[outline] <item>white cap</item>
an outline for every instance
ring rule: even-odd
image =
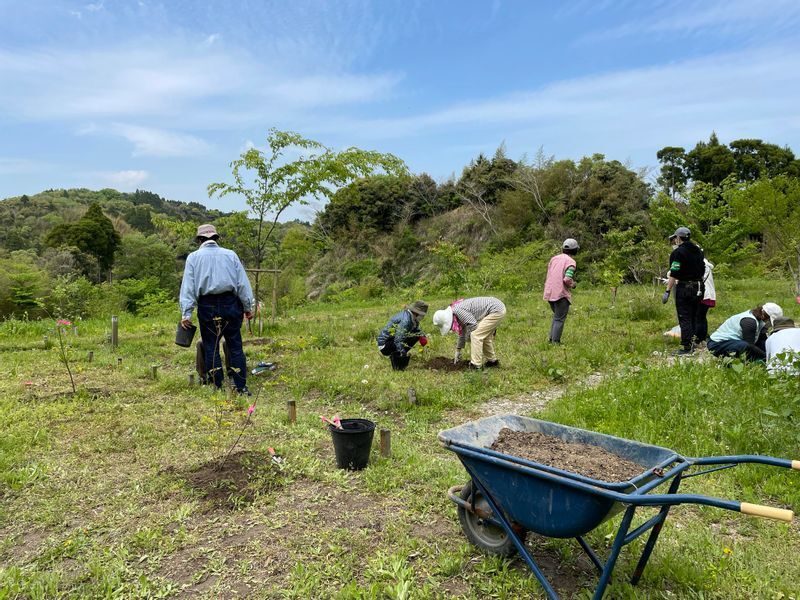
[[[446,308],[447,309],[435,311],[433,318],[433,325],[439,328],[442,335],[446,335],[450,330],[452,326],[453,314],[451,306]]]
[[[775,303],[771,302],[767,302],[762,307],[764,311],[770,318],[771,325],[775,318],[783,316],[783,311],[781,307]]]

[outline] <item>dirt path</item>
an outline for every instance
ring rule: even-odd
[[[467,411],[457,411],[462,414],[467,413],[473,418],[504,414],[511,414],[526,415],[540,412],[552,401],[562,397],[568,389],[564,384],[550,387],[521,394],[510,398],[508,397],[493,398]],[[603,373],[596,372],[591,374],[577,384],[581,387],[593,388],[600,384],[604,378]]]

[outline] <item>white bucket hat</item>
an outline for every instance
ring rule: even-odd
[[[783,317],[783,311],[781,307],[775,303],[771,302],[767,302],[762,306],[763,310],[770,318],[770,325],[778,317]]]
[[[452,326],[453,312],[451,307],[445,308],[447,309],[435,311],[433,318],[433,324],[440,329],[441,335],[446,335],[450,330]]]

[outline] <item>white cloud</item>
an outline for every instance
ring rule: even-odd
[[[703,31],[716,36],[725,35],[740,35],[747,32],[769,36],[780,30],[793,29],[800,21],[800,4],[794,0],[772,0],[768,2],[755,2],[751,0],[690,0],[683,2],[670,2],[658,9],[649,11],[648,17],[629,20],[616,27],[590,34],[583,41],[594,41],[632,36],[644,36],[665,33],[682,33],[688,35]]]
[[[149,177],[149,173],[144,170],[124,170],[116,172],[104,173],[99,174],[100,178],[110,184],[115,188],[120,190],[135,189],[144,181]]]
[[[114,123],[109,130],[110,133],[124,137],[134,145],[133,156],[151,156],[162,157],[195,156],[207,153],[209,149],[209,144],[196,136],[178,133],[161,129],[120,123]]]
[[[258,57],[226,48],[218,43],[191,44],[182,40],[156,45],[149,40],[144,39],[123,46],[86,51],[68,50],[0,50],[0,111],[8,118],[19,121],[55,121],[65,119],[142,118],[210,127],[224,127],[233,122],[251,122],[257,119],[275,120],[286,115],[295,115],[314,107],[347,105],[376,100],[389,94],[399,80],[399,75],[382,73],[367,75],[293,68],[292,61],[281,56]],[[309,73],[298,78],[296,72]]]
[[[796,74],[800,58],[799,49],[774,47],[751,52],[744,52],[646,68],[627,70],[557,82],[539,89],[454,105],[435,111],[401,118],[362,120],[342,119],[316,123],[315,131],[349,132],[351,138],[361,132],[372,139],[435,135],[450,131],[481,133],[492,132],[499,140],[527,138],[534,149],[544,142],[548,148],[564,148],[566,134],[584,149],[620,148],[629,147],[631,151],[656,144],[693,142],[707,137],[713,128],[722,136],[756,135],[780,144],[798,141],[800,112],[800,79]]]

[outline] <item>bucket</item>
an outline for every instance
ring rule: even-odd
[[[389,356],[393,370],[401,371],[405,370],[409,363],[410,357],[406,355],[393,354]]]
[[[196,332],[197,328],[194,324],[190,324],[190,327],[188,329],[184,329],[179,322],[177,327],[175,341],[176,344],[182,347],[190,347],[193,339]]]
[[[335,452],[337,467],[342,469],[355,470],[360,470],[366,467],[368,462],[376,423],[368,420],[355,418],[357,419],[344,419],[340,420],[341,429],[328,425],[331,433]]]

